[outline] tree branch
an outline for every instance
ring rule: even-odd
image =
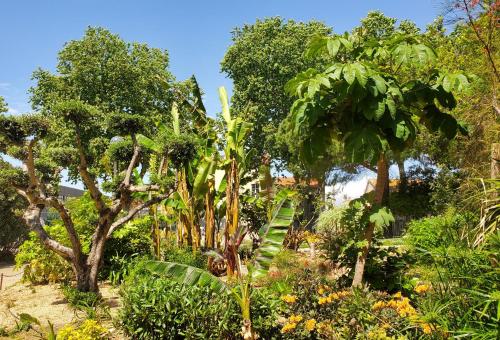
[[[83,255],[82,250],[80,239],[78,234],[76,230],[72,219],[68,211],[64,205],[56,198],[51,197],[46,199],[46,202],[51,206],[57,210],[62,220],[66,230],[68,234],[69,239],[72,245],[73,250],[76,260],[79,261]]]
[[[23,163],[24,167],[25,165],[25,170],[28,174],[30,182],[30,188],[36,188],[39,182],[37,177],[36,176],[34,160],[33,153],[33,147],[37,141],[38,140],[34,139],[30,141],[29,142],[27,148],[27,157]]]
[[[158,191],[160,188],[160,186],[155,184],[148,184],[150,185],[145,185],[135,186],[131,185],[129,188],[129,191],[132,192],[141,192]]]
[[[41,212],[44,207],[43,205],[37,205],[31,204],[26,210],[23,216],[25,222],[38,236],[45,246],[58,254],[66,260],[71,262],[74,257],[74,253],[72,249],[68,247],[64,246],[57,241],[51,238],[48,234],[43,227],[41,223]]]
[[[154,204],[158,203],[167,198],[175,191],[170,192],[165,194],[159,195],[139,205],[129,211],[127,215],[115,221],[111,226],[107,234],[107,238],[111,237],[112,234],[115,229],[121,226],[132,219],[136,214],[142,210],[147,208]]]
[[[80,163],[78,167],[79,173],[83,181],[95,203],[97,210],[101,214],[107,210],[108,208],[102,197],[103,196],[96,184],[94,180],[92,175],[88,171],[88,165],[86,157],[82,146],[80,137],[78,133],[76,135],[76,140],[78,152],[79,153]]]
[[[137,141],[135,134],[132,134],[131,136],[133,143],[133,155],[126,171],[125,176],[123,183],[127,188],[130,184],[132,173],[135,167],[140,155],[140,151],[141,149],[139,144]]]

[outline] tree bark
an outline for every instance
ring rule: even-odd
[[[239,209],[239,180],[238,165],[236,160],[232,159],[229,170],[227,174],[226,203],[226,215],[225,238],[225,254],[227,266],[227,274],[230,279],[236,271],[238,246],[235,239],[236,233],[238,227]]]
[[[375,190],[375,195],[373,203],[374,206],[380,206],[387,202],[388,196],[388,191],[387,189],[389,181],[389,169],[387,160],[384,154],[381,154],[377,163],[377,178]],[[366,230],[365,229],[364,238],[365,244],[358,255],[357,261],[355,266],[354,275],[352,283],[353,288],[361,285],[363,281],[364,272],[366,261],[373,237],[375,228],[375,223],[369,223]]]
[[[214,181],[210,180],[208,184],[208,189],[205,198],[205,247],[212,250],[215,246],[215,222],[214,199],[214,194],[213,189],[214,185]]]

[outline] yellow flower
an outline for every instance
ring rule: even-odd
[[[331,300],[335,300],[340,298],[338,294],[336,293],[332,293],[328,296],[330,299]]]
[[[417,285],[414,289],[415,292],[419,294],[423,294],[430,290],[430,286],[426,284],[420,284],[422,285]]]
[[[373,310],[378,310],[383,308],[386,307],[386,303],[383,301],[377,301],[377,302],[373,304],[372,309]]]
[[[328,302],[328,297],[320,297],[318,300],[318,304],[320,305],[324,304]]]
[[[305,329],[310,332],[314,330],[316,325],[316,320],[314,319],[310,319],[305,322]]]
[[[427,323],[423,323],[425,324],[422,324],[422,327],[424,334],[431,334],[433,331],[433,329],[431,325]]]
[[[401,298],[402,296],[401,292],[398,292],[394,294],[393,297],[396,298]]]
[[[296,315],[292,314],[289,319],[290,323],[299,323],[303,318],[300,314]]]
[[[323,295],[325,291],[323,288],[319,288],[318,290],[318,294]]]
[[[283,296],[282,295],[281,299],[286,302],[289,303],[295,303],[297,298],[295,297],[297,296],[293,295],[288,294]]]
[[[282,335],[283,334],[291,331],[295,329],[297,325],[296,323],[288,323],[286,324],[285,324],[281,330]]]

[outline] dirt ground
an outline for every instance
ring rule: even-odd
[[[56,330],[69,323],[80,321],[85,318],[85,313],[74,309],[67,304],[62,293],[57,284],[39,285],[33,286],[19,282],[21,276],[19,275],[6,281],[4,277],[4,284],[0,293],[0,327],[9,330],[16,326],[16,321],[19,314],[26,313],[38,319],[42,324],[42,326],[47,326],[47,321],[53,323]],[[114,318],[117,314],[120,306],[120,302],[117,289],[108,284],[104,283],[100,285],[100,291],[106,304],[108,305],[111,317]],[[114,328],[111,320],[107,320],[104,325],[116,339],[122,338]],[[32,331],[28,333],[22,333],[16,334],[15,338],[20,339],[40,339]],[[8,273],[15,274],[16,272],[12,266],[4,266],[0,268],[0,273]],[[8,339],[5,337],[0,337],[0,339]]]

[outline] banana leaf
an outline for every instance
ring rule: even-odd
[[[210,287],[214,292],[221,293],[230,289],[218,278],[207,271],[199,268],[190,266],[183,264],[171,262],[155,261],[148,261],[145,266],[145,268],[153,273],[168,277],[181,285],[190,286],[195,286]]]
[[[261,276],[266,274],[274,257],[283,247],[283,243],[289,227],[293,222],[295,207],[290,199],[284,199],[276,204],[270,223],[267,224],[259,231],[259,235],[262,241],[260,247],[256,250],[255,261],[255,276]]]

